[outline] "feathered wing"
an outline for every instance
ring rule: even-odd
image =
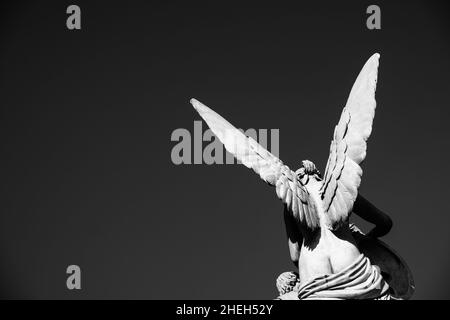
[[[375,94],[379,61],[379,54],[374,54],[364,65],[353,86],[334,133],[330,148],[330,153],[326,168],[322,186],[320,190],[324,211],[327,218],[327,225],[333,230],[347,220],[353,207],[361,180],[362,170],[359,164],[366,158],[366,142],[370,135],[376,107]]]
[[[243,164],[247,167],[253,169],[265,181],[270,185],[275,186],[277,195],[287,206],[294,217],[311,229],[314,229],[319,226],[319,219],[316,210],[316,205],[314,201],[310,196],[308,190],[298,180],[295,173],[282,163],[283,162],[264,148],[253,139],[236,128],[218,114],[206,106],[195,99],[191,99],[191,103],[208,125],[216,136],[223,144],[228,152],[232,154]]]

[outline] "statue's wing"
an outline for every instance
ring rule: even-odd
[[[327,225],[333,229],[339,226],[343,221],[347,221],[348,216],[352,209],[356,198],[362,175],[362,170],[359,164],[366,158],[366,142],[370,135],[376,106],[375,94],[379,61],[379,54],[374,54],[364,65],[353,86],[334,133],[330,148],[330,153],[326,168],[322,186],[320,190],[324,210],[328,219]]]
[[[236,128],[218,114],[206,106],[195,99],[191,99],[191,103],[208,125],[216,136],[223,144],[228,152],[232,154],[243,164],[247,167],[253,169],[265,181],[270,185],[275,186],[277,195],[287,206],[295,218],[304,223],[310,228],[314,229],[319,226],[319,221],[314,200],[310,196],[308,190],[298,180],[296,174],[285,165],[276,157],[264,148],[253,139]]]

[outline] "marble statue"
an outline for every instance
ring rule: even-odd
[[[332,138],[329,157],[323,177],[312,161],[304,160],[300,169],[294,171],[250,137],[246,136],[218,114],[197,100],[191,98],[191,103],[226,149],[236,157],[238,161],[258,174],[262,180],[275,187],[277,196],[284,203],[284,217],[291,258],[299,272],[284,272],[276,281],[280,296],[277,299],[297,300],[316,299],[408,299],[414,289],[412,277],[406,265],[398,255],[376,238],[383,236],[390,230],[392,223],[390,218],[358,193],[362,172],[360,164],[366,157],[367,140],[371,134],[376,105],[375,97],[379,60],[379,54],[374,54],[366,63],[355,81]],[[375,228],[366,235],[349,223],[349,217],[352,212],[375,224]]]

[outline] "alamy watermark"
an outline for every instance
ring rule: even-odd
[[[202,121],[194,121],[194,131],[192,136],[190,131],[184,128],[178,128],[173,131],[171,135],[171,142],[178,142],[172,147],[171,154],[171,160],[175,165],[186,164],[239,164],[247,160],[252,161],[259,161],[255,159],[255,154],[264,152],[261,147],[270,152],[275,156],[279,158],[279,129],[255,129],[251,128],[246,130],[239,129],[242,133],[256,141],[258,145],[248,140],[238,142],[236,146],[231,146],[233,153],[241,155],[240,161],[236,160],[233,155],[226,151],[222,143],[209,128],[203,132]],[[228,134],[234,135],[233,131]],[[247,152],[251,150],[256,152]]]
[[[69,5],[66,10],[66,13],[70,15],[66,18],[66,27],[70,30],[80,30],[81,28],[81,10],[79,6],[77,5]]]
[[[81,30],[81,9],[78,5],[72,4],[67,7],[66,12],[69,15],[66,20],[66,25],[67,29],[72,30]],[[381,8],[377,5],[369,5],[366,10],[366,14],[370,14],[369,15],[366,20],[366,27],[370,30],[381,30]]]
[[[66,285],[69,290],[75,290],[73,289],[80,290],[81,288],[81,270],[79,266],[77,265],[69,265],[66,270],[66,273],[69,275],[66,281]]]
[[[369,30],[380,30],[381,28],[381,10],[379,6],[377,5],[371,5],[367,7],[366,12],[366,13],[371,15],[366,19],[366,25]]]

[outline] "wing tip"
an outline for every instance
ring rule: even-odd
[[[191,104],[198,113],[203,117],[203,115],[208,113],[212,113],[213,111],[205,105],[196,99],[195,98],[191,98],[190,101]]]
[[[202,106],[201,102],[200,102],[196,99],[195,98],[191,98],[189,101],[192,106],[197,110]]]
[[[377,68],[379,64],[380,54],[378,53],[373,54],[368,60],[367,63],[369,65],[374,65],[376,69]]]

